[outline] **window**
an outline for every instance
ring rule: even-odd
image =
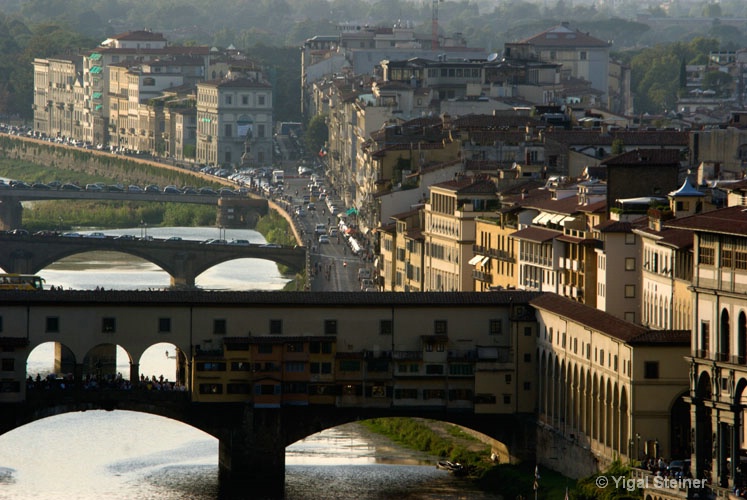
[[[232,124],[225,124],[224,127],[224,133],[225,137],[231,137],[232,135]]]
[[[59,323],[59,317],[55,316],[47,316],[46,319],[46,325],[45,332],[50,333],[58,333],[60,328]]]
[[[298,342],[288,342],[286,345],[286,351],[289,352],[296,352],[300,353],[304,352],[304,343],[300,341],[296,341]]]
[[[633,233],[626,233],[625,236],[625,244],[628,245],[632,245],[636,244],[636,235]]]
[[[530,326],[526,326],[528,327],[524,327],[524,336],[532,336],[532,327]]]
[[[15,362],[15,358],[3,358],[2,360],[1,371],[5,371],[10,372],[14,371]]]
[[[197,371],[217,371],[221,372],[226,371],[226,362],[197,362],[196,367]]]
[[[337,320],[325,320],[324,323],[324,331],[325,335],[336,335],[337,333]]]
[[[242,105],[248,105],[249,103],[249,97],[246,95],[242,95]]]
[[[426,374],[431,375],[440,375],[444,374],[444,369],[443,365],[432,364],[428,364],[425,368],[426,368]]]
[[[447,321],[445,320],[435,320],[434,323],[434,334],[439,335],[446,335],[447,333]]]
[[[706,265],[714,265],[715,248],[700,246],[698,254],[698,263]]]
[[[393,325],[392,320],[391,320],[385,319],[387,320],[380,320],[379,327],[379,334],[382,335],[392,335],[393,331]]]
[[[112,333],[116,332],[116,318],[112,317],[103,317],[102,320],[102,327],[101,329],[102,333]]]
[[[524,362],[528,362],[527,363],[531,362],[531,354],[529,353],[525,353],[524,356]]]
[[[644,379],[659,379],[659,365],[658,361],[646,361],[644,364]]]
[[[222,384],[212,384],[209,383],[205,384],[199,384],[199,394],[223,394],[223,388]]]
[[[361,368],[360,361],[356,360],[340,360],[340,372],[359,372]]]
[[[282,320],[280,319],[271,319],[269,322],[269,333],[277,335],[282,334]]]
[[[167,333],[171,332],[171,318],[159,318],[158,321],[158,332],[161,333]]]
[[[505,383],[507,384],[511,384],[512,380],[512,374],[506,374],[505,377]]]
[[[635,285],[625,285],[625,298],[635,298]]]
[[[625,261],[625,270],[628,271],[635,271],[635,258],[626,258]]]
[[[259,354],[272,354],[273,350],[273,345],[271,344],[261,344],[257,346],[257,350]]]
[[[635,321],[635,312],[626,312],[625,311],[624,316],[625,321],[631,322],[634,323]]]
[[[531,382],[524,382],[523,387],[524,390],[527,391],[531,390]]]
[[[225,335],[227,332],[227,323],[226,319],[213,319],[213,334],[221,335]]]
[[[585,51],[581,51],[579,54],[579,59],[582,60],[582,61],[587,59],[587,52]]]
[[[511,395],[509,394],[504,394],[503,397],[503,403],[509,405],[507,404],[511,404]]]
[[[227,383],[227,394],[251,394],[251,385],[246,383]]]
[[[303,373],[305,370],[305,363],[301,362],[285,362],[285,372],[290,373]]]
[[[232,95],[225,95],[225,97],[224,101],[226,105],[232,105]]]
[[[251,371],[251,365],[249,362],[243,361],[234,361],[232,362],[231,363],[231,371]]]
[[[502,332],[502,321],[500,320],[490,320],[489,327],[489,334],[492,335],[500,335]]]
[[[266,101],[266,99],[264,95],[259,95],[258,98],[258,105],[260,106],[264,106]]]

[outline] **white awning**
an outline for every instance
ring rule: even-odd
[[[489,261],[490,257],[483,257],[481,261],[481,265],[483,265],[483,266]]]
[[[470,265],[476,265],[483,257],[484,256],[478,255],[477,255],[468,261],[469,266]]]
[[[542,225],[546,224],[548,219],[552,218],[552,214],[551,214],[543,212],[541,214],[536,217],[532,220],[532,224],[538,225]]]
[[[559,224],[561,220],[565,218],[565,215],[561,214],[554,214],[548,221],[548,223],[557,224]]]

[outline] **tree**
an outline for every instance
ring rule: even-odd
[[[326,118],[322,115],[315,115],[310,121],[304,134],[304,142],[308,151],[313,152],[320,151],[325,145],[328,139],[328,128],[326,124]]]
[[[703,76],[702,85],[706,90],[714,90],[719,96],[727,92],[733,82],[733,77],[727,73],[719,71],[709,71]]]

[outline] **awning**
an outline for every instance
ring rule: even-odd
[[[102,69],[101,66],[92,66],[89,70],[90,73],[93,74],[97,74],[101,73]]]
[[[481,265],[483,266],[489,261],[490,257],[486,257],[488,256],[484,257],[483,257],[481,261]]]
[[[548,223],[557,224],[559,224],[561,220],[565,218],[565,215],[561,214],[556,214],[551,216],[551,217],[548,221]]]
[[[479,255],[477,255],[468,261],[469,266],[470,265],[475,265],[480,261],[482,260],[483,256]]]
[[[532,220],[532,225],[545,225],[547,222],[552,216],[552,214],[551,214],[543,212]]]
[[[102,96],[102,92],[93,92],[92,94],[92,98],[95,99],[101,99]]]

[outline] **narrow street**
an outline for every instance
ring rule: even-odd
[[[310,248],[311,258],[310,275],[311,291],[361,291],[358,270],[365,267],[372,271],[372,264],[363,262],[362,258],[354,255],[343,235],[329,237],[329,243],[320,243],[319,238],[315,231],[317,224],[324,224],[329,235],[329,228],[338,226],[339,218],[329,213],[327,206],[323,200],[316,202],[315,210],[306,210],[306,205],[303,201],[303,195],[309,193],[305,189],[310,181],[308,177],[296,177],[286,168],[285,195],[292,197],[292,207],[303,206],[305,211],[305,216],[294,217],[299,228],[303,230],[305,240],[304,244]]]

